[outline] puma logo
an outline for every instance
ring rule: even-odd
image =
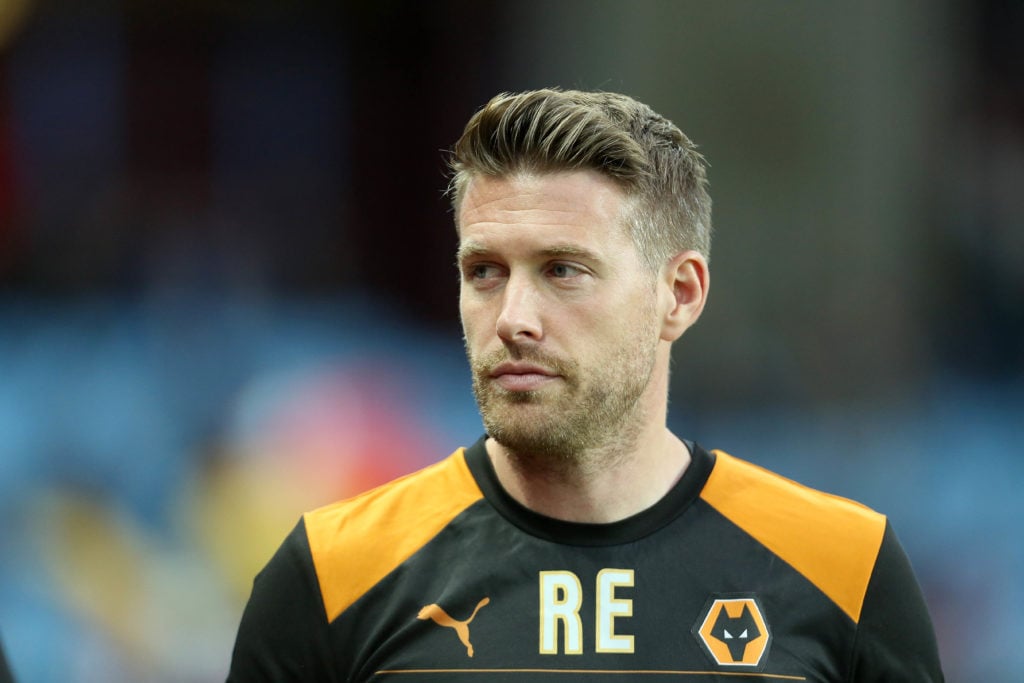
[[[436,604],[427,605],[420,609],[417,618],[421,620],[430,619],[440,626],[454,629],[460,640],[466,648],[468,657],[473,657],[474,652],[469,635],[469,625],[473,620],[479,610],[490,602],[489,597],[484,597],[477,605],[468,619],[463,621],[457,620],[448,615],[443,608]]]

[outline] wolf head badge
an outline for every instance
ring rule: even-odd
[[[694,635],[714,662],[720,666],[752,669],[760,667],[764,662],[771,636],[760,605],[753,595],[711,598],[692,629]]]

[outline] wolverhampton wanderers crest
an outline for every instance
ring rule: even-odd
[[[711,596],[691,631],[713,662],[719,666],[740,670],[758,670],[765,662],[771,639],[770,630],[762,607],[754,594],[735,594],[731,595]]]

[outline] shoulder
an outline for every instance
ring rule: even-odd
[[[714,451],[716,462],[700,497],[724,516],[797,570],[827,595],[857,623],[865,595],[885,535],[887,523],[885,516],[857,502],[810,488],[720,451]]]
[[[310,552],[329,621],[335,617],[423,546],[457,516],[484,496],[465,462],[465,450],[460,448],[443,461],[352,498],[306,513],[303,519]]]
[[[876,536],[879,542],[886,521],[883,515],[855,501],[811,488],[721,451],[714,451],[715,463],[702,492],[701,497],[728,516],[750,517],[750,522],[756,525],[759,520],[787,521],[823,528],[833,532],[844,531],[854,536],[865,534]]]

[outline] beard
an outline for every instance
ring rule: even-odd
[[[476,357],[469,353],[473,382],[473,389],[487,434],[520,458],[528,458],[556,470],[596,463],[598,452],[605,454],[604,462],[623,453],[635,442],[644,425],[643,403],[641,399],[650,383],[655,363],[656,343],[645,343],[650,334],[621,339],[615,350],[583,367],[578,361],[559,358],[538,349],[507,344],[504,348]],[[497,364],[510,360],[531,362],[546,368],[560,377],[555,383],[537,390],[514,392],[501,388],[489,375]]]

